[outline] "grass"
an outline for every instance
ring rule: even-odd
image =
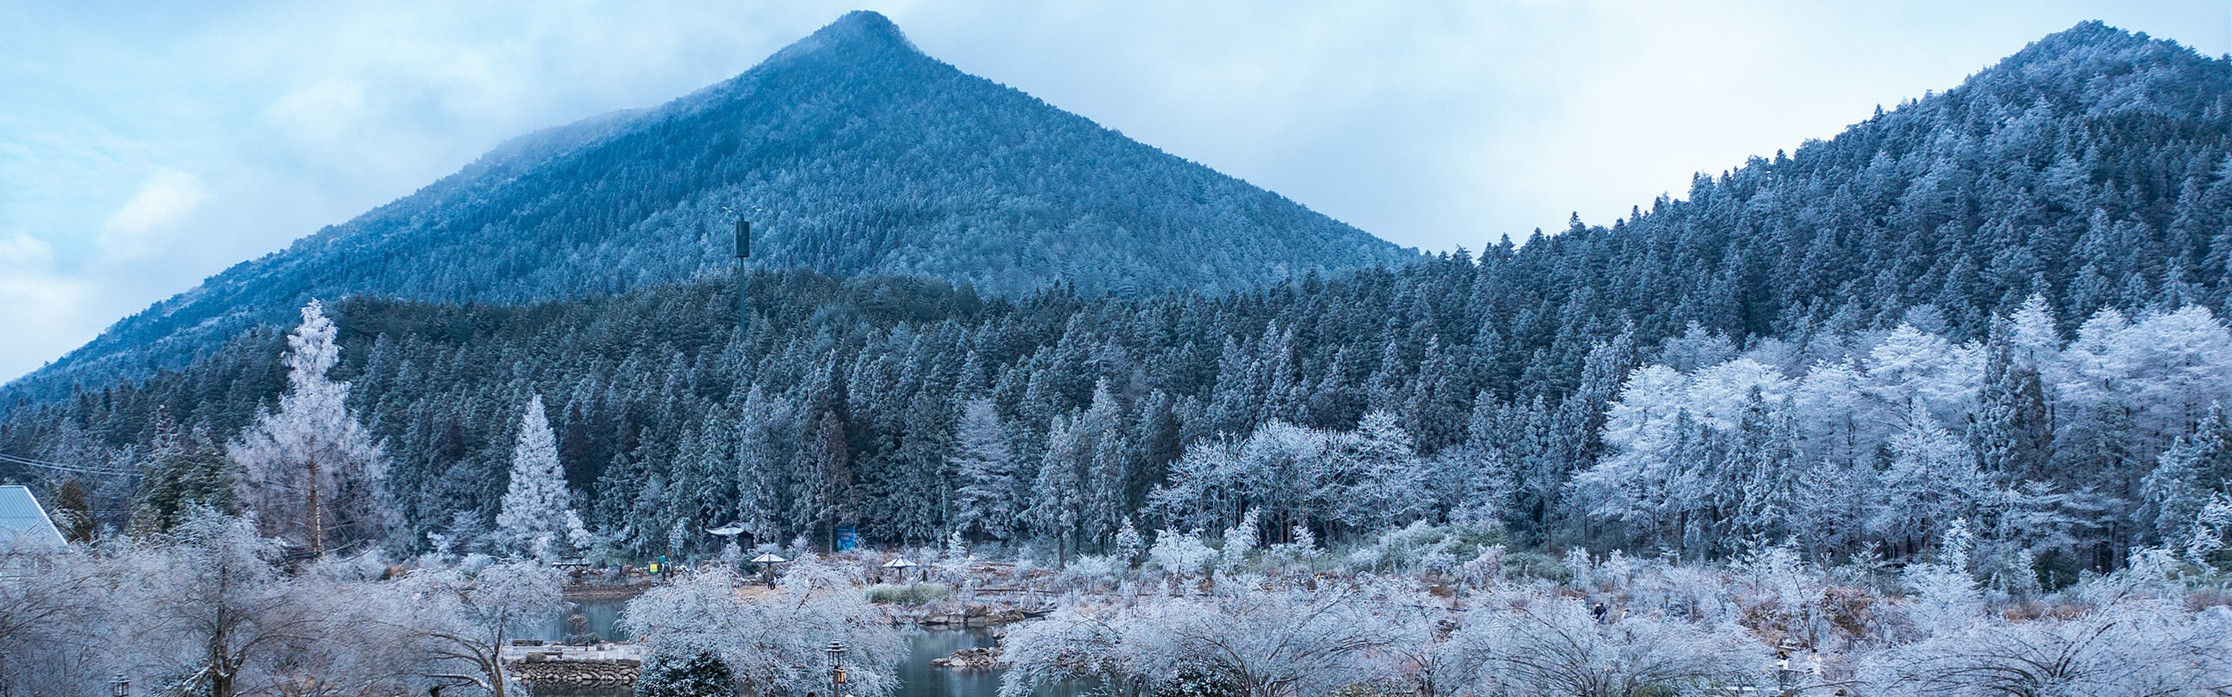
[[[910,583],[906,584],[877,584],[867,589],[868,598],[872,603],[885,604],[922,605],[943,599],[951,595],[952,591],[951,587],[941,583]]]

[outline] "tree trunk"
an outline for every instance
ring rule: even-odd
[[[308,463],[309,485],[308,495],[309,541],[312,558],[322,558],[322,521],[320,505],[319,478],[319,464],[314,456]]]

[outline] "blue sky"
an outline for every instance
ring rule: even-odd
[[[511,136],[616,109],[653,105],[745,70],[785,44],[856,7],[885,11],[928,53],[1162,148],[1266,187],[1395,242],[1437,250],[1561,226],[1570,212],[1600,222],[1687,185],[1690,176],[1834,134],[1882,106],[1945,88],[2037,38],[2090,18],[2183,43],[2213,57],[2232,52],[2232,1],[1873,2],[1542,0],[1503,2],[757,2],[140,2],[32,0],[0,5],[0,380],[22,374],[86,341],[107,325],[218,271],[416,190]]]

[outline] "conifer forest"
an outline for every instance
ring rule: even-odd
[[[2232,60],[2092,21],[2043,38],[1950,88],[1878,110],[1843,130],[1694,180],[1620,218],[1488,238],[1456,251],[1409,250],[930,58],[879,14],[853,13],[732,80],[673,102],[525,136],[428,188],[214,277],[0,390],[1,479],[35,491],[68,545],[0,547],[0,696],[106,694],[112,674],[166,695],[566,694],[535,677],[574,656],[514,645],[595,590],[624,590],[616,635],[558,641],[627,655],[634,695],[814,695],[832,690],[823,645],[843,641],[847,696],[928,695],[902,675],[917,628],[1007,616],[990,662],[999,694],[1494,697],[1508,695],[2232,695]],[[737,219],[760,235],[751,259],[733,253]]]

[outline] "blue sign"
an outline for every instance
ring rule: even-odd
[[[848,551],[859,547],[859,539],[855,527],[846,526],[836,528],[834,545],[836,551]]]

